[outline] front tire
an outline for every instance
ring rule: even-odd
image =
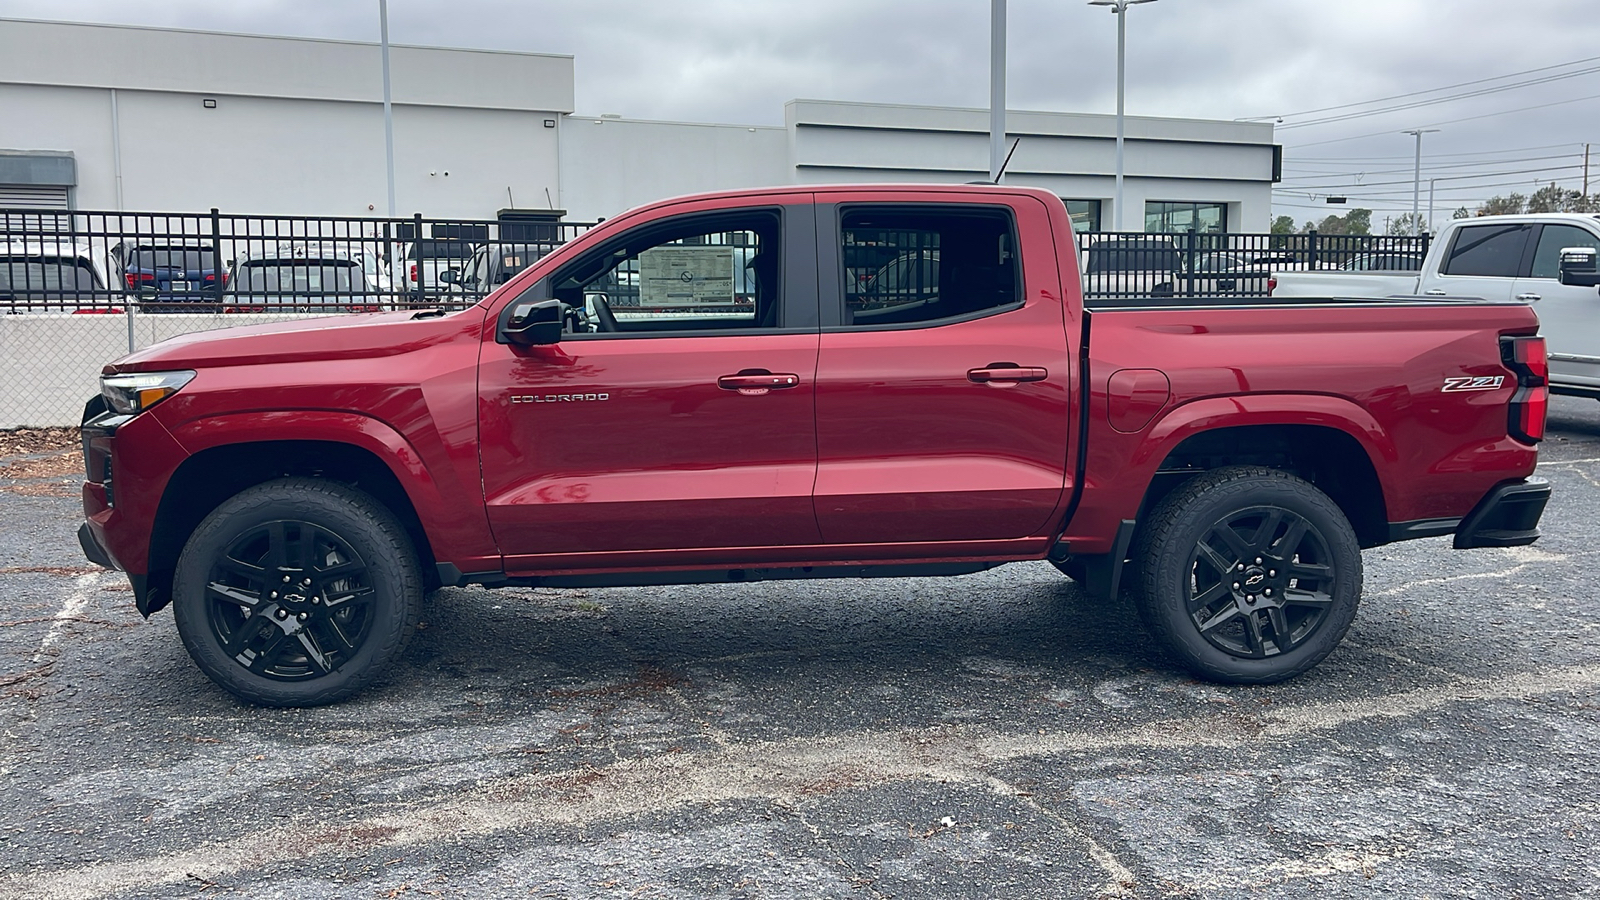
[[[1315,486],[1286,472],[1260,467],[1229,467],[1199,475],[1176,489],[1159,504],[1140,537],[1134,557],[1142,567],[1137,607],[1149,630],[1195,674],[1220,683],[1265,684],[1291,679],[1318,664],[1342,639],[1356,614],[1362,582],[1362,561],[1357,537],[1341,509]]]
[[[180,556],[174,579],[174,614],[180,635],[192,659],[219,685],[245,701],[265,706],[314,706],[340,701],[360,691],[402,653],[418,623],[423,587],[416,555],[405,530],[383,505],[355,488],[314,478],[286,478],[251,487],[221,504],[195,529]]]

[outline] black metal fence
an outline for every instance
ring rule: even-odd
[[[1330,235],[1313,232],[1301,234],[1084,232],[1077,236],[1086,299],[1124,299],[1156,297],[1267,297],[1272,272],[1318,270],[1419,271],[1430,244],[1430,236]]]
[[[0,313],[53,312],[232,313],[313,313],[469,305],[592,224],[565,222],[535,213],[483,220],[235,215],[215,210],[201,214],[0,209]]]
[[[531,212],[510,213],[494,220],[280,216],[131,212],[0,209],[0,314],[36,312],[239,313],[289,314],[467,306],[529,265],[592,226]],[[1430,237],[1303,234],[1188,233],[1168,234],[1091,232],[1078,235],[1084,291],[1091,298],[1267,296],[1270,272],[1322,269],[1417,270],[1428,247]],[[855,278],[872,278],[877,272],[849,270]]]

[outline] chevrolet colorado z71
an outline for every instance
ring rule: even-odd
[[[1364,547],[1453,532],[1458,549],[1532,543],[1550,488],[1533,474],[1547,400],[1544,345],[1527,304],[1393,301],[1084,306],[1070,220],[1061,200],[1043,190],[986,186],[802,186],[696,196],[653,204],[611,219],[531,266],[472,308],[312,319],[176,337],[109,364],[83,418],[86,520],[79,537],[90,560],[127,571],[145,616],[169,604],[190,655],[222,687],[255,704],[310,705],[351,696],[401,653],[416,624],[423,592],[442,585],[655,585],[793,578],[960,575],[1019,560],[1048,560],[1101,596],[1129,587],[1151,632],[1196,674],[1222,682],[1269,683],[1303,673],[1335,648],[1357,612]],[[886,288],[847,277],[846,257],[937,257],[928,277]]]

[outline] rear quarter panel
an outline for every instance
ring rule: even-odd
[[[1495,483],[1533,473],[1536,450],[1507,437],[1507,404],[1516,388],[1515,377],[1499,360],[1499,335],[1535,333],[1538,324],[1531,310],[1519,304],[1455,304],[1412,303],[1121,310],[1091,313],[1090,366],[1091,411],[1084,498],[1066,533],[1077,553],[1105,552],[1120,520],[1136,516],[1146,488],[1161,463],[1185,438],[1205,430],[1248,425],[1324,425],[1350,434],[1366,452],[1377,473],[1390,522],[1463,516]],[[1110,426],[1109,376],[1130,368],[1162,369],[1172,385],[1167,402],[1141,431],[1123,434]],[[1507,376],[1498,390],[1444,393],[1444,378],[1465,375]]]

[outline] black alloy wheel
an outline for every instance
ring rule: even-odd
[[[1141,528],[1134,555],[1141,569],[1137,587],[1138,608],[1149,630],[1197,675],[1225,683],[1273,683],[1304,673],[1328,655],[1348,631],[1359,603],[1362,569],[1359,543],[1343,511],[1315,486],[1287,472],[1259,467],[1229,467],[1198,475],[1166,496]]]
[[[1190,564],[1187,609],[1201,635],[1216,648],[1237,657],[1258,659],[1291,651],[1312,637],[1326,621],[1333,602],[1333,572],[1326,540],[1307,518],[1280,507],[1256,507],[1233,512],[1214,524],[1195,544]]]
[[[368,565],[345,539],[328,529],[306,521],[272,520],[241,533],[213,563],[207,585],[207,620],[213,637],[235,661],[253,673],[276,680],[297,681],[333,673],[353,658],[371,632],[373,587]]]
[[[174,616],[190,657],[217,683],[244,700],[266,706],[314,706],[347,698],[362,689],[403,652],[420,616],[422,585],[415,552],[404,529],[380,503],[354,487],[314,478],[287,478],[251,487],[218,506],[193,532],[181,554],[174,580]]]

